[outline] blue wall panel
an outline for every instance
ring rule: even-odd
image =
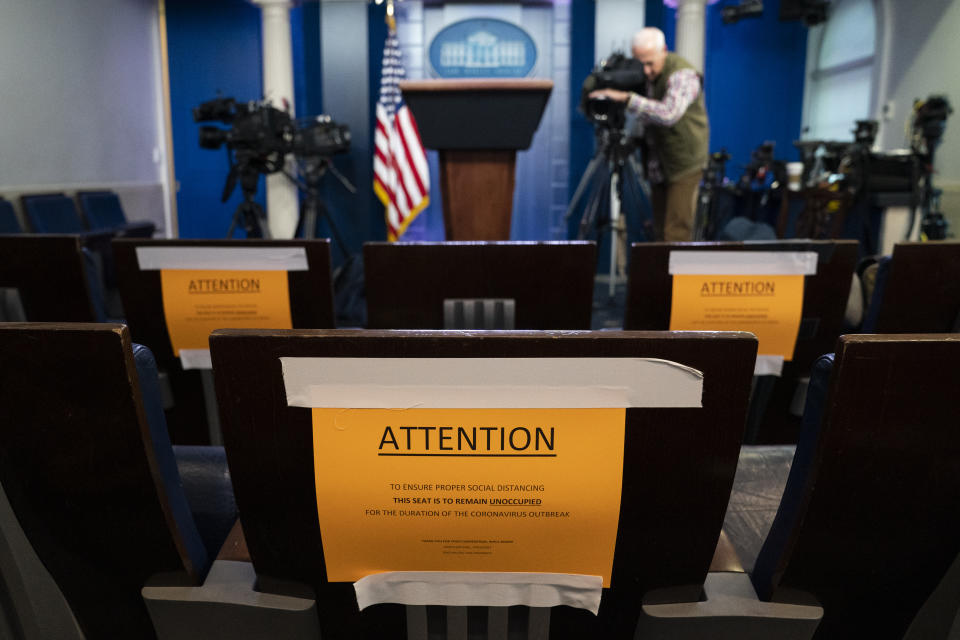
[[[807,30],[801,22],[782,22],[778,19],[779,1],[767,0],[762,17],[724,26],[720,13],[721,7],[737,3],[729,0],[707,8],[707,58],[705,74],[705,87],[711,127],[711,151],[725,147],[731,155],[726,174],[734,179],[739,177],[750,158],[750,152],[766,140],[776,142],[775,157],[785,161],[799,160],[799,155],[792,142],[800,138],[802,112]]]
[[[220,94],[244,101],[260,98],[262,85],[260,23],[260,10],[245,0],[207,0],[203,2],[188,0],[166,0],[175,173],[178,186],[177,201],[180,238],[217,238],[225,235],[236,207],[242,199],[238,188],[227,203],[221,203],[220,198],[228,170],[226,151],[201,149],[198,144],[199,125],[193,121],[191,108]],[[259,201],[263,204],[263,182],[261,178]]]

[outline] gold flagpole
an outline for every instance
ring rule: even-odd
[[[386,0],[387,3],[386,20],[388,27],[391,31],[395,31],[396,29],[395,7],[394,0]]]

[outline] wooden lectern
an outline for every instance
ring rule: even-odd
[[[441,181],[446,240],[508,240],[510,235],[516,151],[529,148],[553,86],[553,81],[540,79],[481,79],[459,80],[444,79],[399,82],[404,98],[415,117],[424,147],[438,150],[440,154]]]

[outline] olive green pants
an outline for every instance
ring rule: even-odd
[[[693,225],[699,186],[701,179],[701,170],[697,170],[683,174],[666,183],[652,185],[651,201],[657,238],[668,242],[689,241],[693,239]]]

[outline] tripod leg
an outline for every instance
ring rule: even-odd
[[[608,285],[608,293],[612,299],[615,295],[616,284],[619,268],[618,257],[621,241],[621,218],[620,214],[621,198],[621,178],[619,170],[615,170],[611,173],[610,184],[610,240],[611,244],[610,263],[610,277]]]
[[[345,259],[350,257],[346,244],[343,239],[336,224],[321,200],[317,200],[317,204],[316,209],[319,213],[319,218],[326,220],[330,229],[335,242],[340,249]]]
[[[599,149],[597,153],[590,162],[582,177],[572,198],[564,217],[565,222],[570,219],[584,191],[591,181],[598,168],[603,160],[602,149]]]
[[[226,237],[228,239],[232,238],[237,225],[237,221],[239,213],[239,208],[234,214],[233,218],[230,224]]]
[[[582,240],[592,237],[592,232],[596,231],[596,237],[599,243],[601,225],[598,216],[605,199],[608,193],[608,185],[609,175],[607,175],[605,166],[603,166],[603,173],[598,170],[594,177],[594,183],[591,188],[591,193],[580,222],[578,234],[578,239]]]

